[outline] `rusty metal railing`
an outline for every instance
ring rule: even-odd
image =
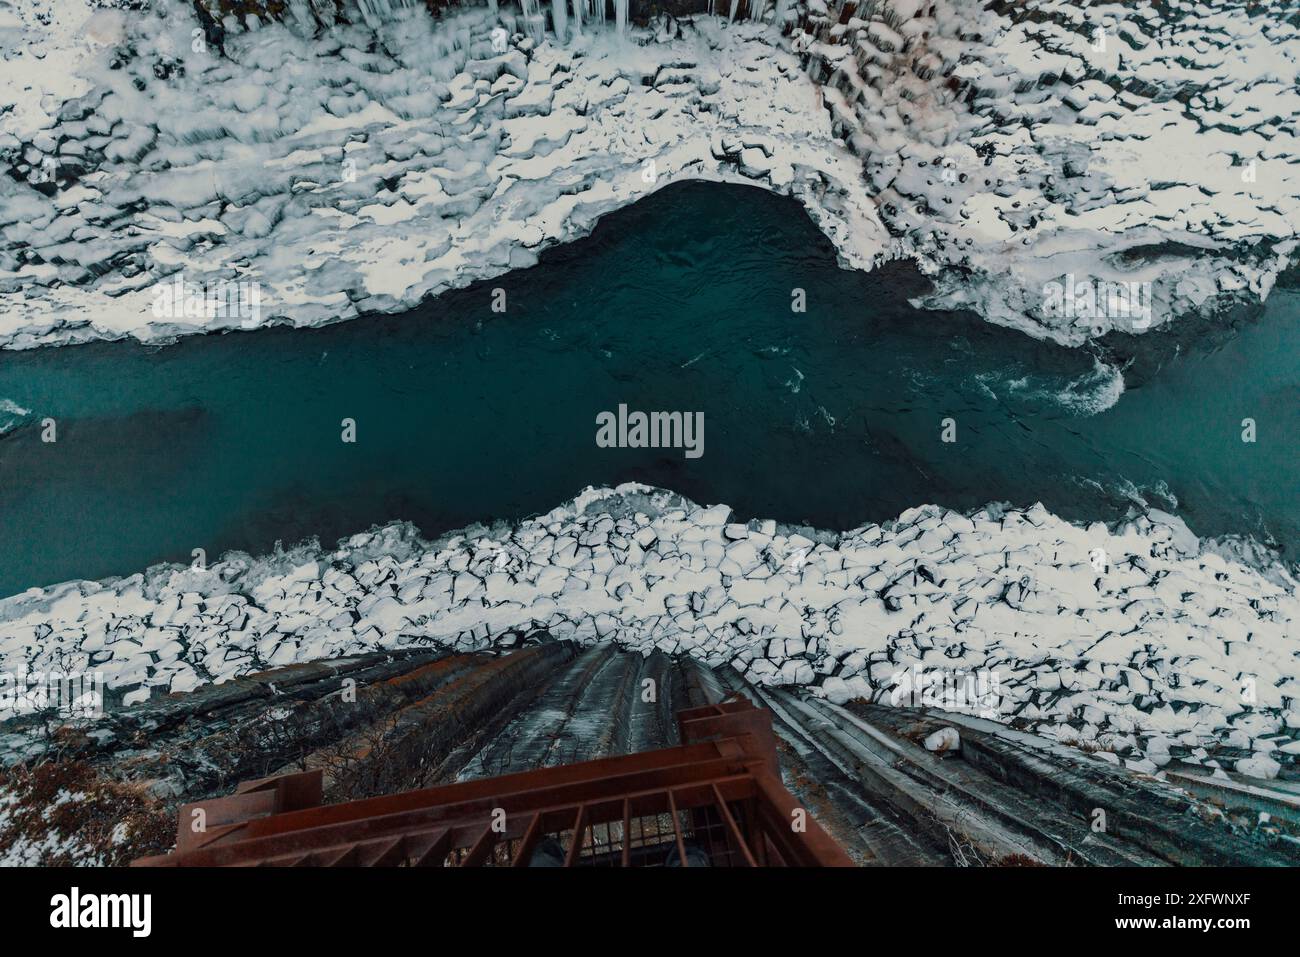
[[[139,866],[849,866],[852,862],[781,784],[770,714],[741,699],[679,712],[680,746],[324,806],[321,770],[282,775],[240,785],[235,794],[181,807],[175,852],[134,862]]]

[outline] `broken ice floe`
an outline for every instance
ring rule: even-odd
[[[1115,527],[1070,525],[1039,506],[1023,510],[990,507],[967,516],[932,506],[911,509],[894,521],[839,534],[733,518],[727,506],[701,507],[666,491],[629,485],[587,490],[573,502],[513,527],[472,528],[426,543],[408,525],[391,525],[345,539],[331,552],[310,545],[258,560],[236,553],[205,569],[166,567],[104,583],[73,582],[0,600],[0,671],[102,672],[110,698],[127,690],[126,703],[292,663],[381,649],[426,645],[473,649],[544,636],[697,656],[711,665],[731,664],[757,684],[803,685],[832,700],[896,698],[900,675],[991,676],[973,712],[1101,751],[1167,764],[1171,748],[1188,761],[1293,760],[1300,748],[1300,603],[1291,574],[1277,565],[1263,572],[1205,548],[1179,519],[1154,510]]]

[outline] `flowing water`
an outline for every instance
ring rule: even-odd
[[[1192,341],[1137,386],[1100,353],[1051,346],[965,315],[913,310],[906,300],[926,287],[913,269],[900,264],[866,274],[839,269],[831,246],[794,202],[748,186],[678,184],[602,221],[591,238],[548,252],[537,266],[433,300],[403,316],[368,317],[316,330],[273,329],[186,338],[162,348],[125,341],[0,354],[0,595],[62,580],[128,574],[160,561],[189,562],[193,549],[262,552],[315,535],[326,542],[392,519],[411,520],[429,535],[475,522],[517,518],[551,508],[587,485],[636,480],[676,490],[701,503],[727,502],[740,513],[843,530],[929,502],[968,510],[991,501],[1036,502],[1073,520],[1119,519],[1137,498],[1180,514],[1199,535],[1244,533],[1294,549],[1300,542],[1300,515],[1294,469],[1300,424],[1300,294],[1277,290],[1259,320],[1203,343]],[[622,404],[630,410],[704,413],[703,456],[689,459],[680,448],[598,448],[596,418]],[[1256,421],[1257,442],[1242,442],[1242,419]],[[45,418],[55,419],[57,442],[41,441]],[[356,442],[342,442],[344,418],[356,422]],[[792,311],[796,288],[806,291],[807,312]],[[505,313],[491,311],[496,288],[505,290]],[[954,420],[955,442],[943,442],[944,419]]]

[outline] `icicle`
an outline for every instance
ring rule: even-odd
[[[380,13],[375,9],[376,5],[372,0],[357,0],[357,5],[360,12],[367,25],[373,28],[378,25]]]
[[[541,12],[540,4],[541,0],[520,0],[523,17],[529,33],[537,46],[545,40],[545,19]]]
[[[372,28],[395,19],[394,14],[396,10],[410,8],[413,4],[413,0],[355,0],[357,6],[367,24]]]
[[[552,21],[557,43],[562,44],[566,41],[568,32],[566,11],[567,7],[567,0],[552,0]]]
[[[572,0],[573,26],[573,35],[578,36],[582,35],[583,12],[584,0]]]
[[[729,18],[729,22],[734,22],[738,8],[739,0],[730,0]]]
[[[499,13],[497,0],[488,0],[488,3],[491,13],[495,16]]]
[[[314,14],[307,0],[289,0],[289,8],[291,15],[305,35],[311,36],[316,27]]]
[[[750,19],[754,21],[760,21],[765,8],[766,0],[749,0],[749,9]]]
[[[614,0],[616,17],[616,31],[620,37],[625,34],[628,16],[628,0]]]
[[[598,17],[600,23],[604,26],[607,16],[607,10],[606,6],[607,0],[590,0],[592,10]]]
[[[311,9],[319,23],[327,27],[335,25],[338,20],[339,10],[334,0],[310,0]]]
[[[776,0],[776,9],[774,22],[779,29],[784,29],[784,25],[789,5],[790,0]]]

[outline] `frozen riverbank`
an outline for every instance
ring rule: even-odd
[[[1291,560],[1300,548],[1300,505],[1286,481],[1300,431],[1299,295],[1277,289],[1254,322],[1185,343],[1177,354],[1141,362],[1035,341],[965,313],[919,312],[908,303],[927,283],[904,262],[862,273],[837,268],[835,250],[796,203],[756,188],[696,182],[676,184],[602,219],[591,236],[546,252],[538,266],[439,297],[407,313],[307,330],[275,329],[186,338],[162,350],[130,341],[4,353],[0,367],[0,598],[35,585],[124,575],[162,561],[189,562],[193,548],[263,554],[281,542],[331,541],[376,524],[407,520],[430,536],[482,520],[515,521],[548,510],[581,487],[634,481],[672,489],[696,501],[729,503],[738,513],[840,531],[890,519],[919,502],[967,511],[997,499],[1023,508],[1038,502],[1068,521],[1115,521],[1148,504],[1180,515],[1198,536],[1250,535]],[[621,407],[689,411],[705,425],[703,457],[657,448],[602,448],[597,417]],[[484,310],[497,282],[509,290],[505,314]],[[791,287],[808,289],[808,313],[791,313]],[[1149,337],[1136,343],[1148,357],[1169,342]],[[345,420],[356,424],[356,442],[345,441]]]
[[[982,714],[1122,756],[1149,771],[1174,754],[1268,776],[1300,754],[1299,598],[1287,571],[1247,567],[1220,546],[1199,542],[1179,520],[1155,511],[1116,528],[1071,526],[1038,506],[1023,512],[989,507],[968,517],[929,506],[909,510],[896,521],[839,535],[757,521],[734,524],[727,506],[701,507],[665,491],[630,485],[584,492],[576,501],[513,527],[474,528],[427,543],[400,524],[353,536],[328,553],[309,546],[261,560],[235,554],[203,570],[168,567],[114,581],[70,583],[0,601],[0,668],[6,671],[101,671],[108,688],[132,701],[282,665],[379,649],[429,645],[471,649],[541,633],[582,642],[614,641],[636,650],[692,654],[711,664],[732,664],[757,683],[812,685],[834,701],[859,695],[888,701],[895,691],[919,690],[917,675],[959,685],[972,675],[981,698],[967,703]]]
[[[16,90],[0,153],[15,174],[0,181],[0,343],[20,347],[131,335],[146,339],[270,323],[310,325],[409,308],[423,298],[534,262],[540,249],[585,234],[600,216],[677,179],[747,181],[799,198],[851,268],[912,255],[939,284],[928,304],[968,306],[1001,323],[1070,344],[1113,327],[1138,332],[1183,314],[1265,297],[1293,249],[1300,210],[1300,153],[1287,118],[1296,114],[1297,28],[1259,8],[1187,3],[1174,12],[1116,9],[1095,25],[1061,2],[1003,14],[967,0],[880,0],[839,24],[818,4],[787,8],[799,21],[787,37],[768,24],[703,17],[621,37],[591,24],[582,35],[536,41],[529,24],[501,8],[513,36],[494,47],[495,16],[469,7],[434,21],[420,8],[394,8],[383,22],[324,28],[300,19],[227,30],[221,52],[206,39],[189,6],[158,0],[147,14],[102,11],[81,31],[68,27],[89,12],[75,0],[59,0],[53,22],[0,27],[6,82]],[[157,283],[178,277],[204,290],[223,280],[258,284],[258,308],[216,317],[158,308]],[[1150,314],[1118,316],[1104,304],[1064,309],[1045,290],[1068,281],[1094,291],[1103,282],[1136,282]]]
[[[139,52],[112,71],[107,50],[94,63],[96,86],[62,111],[65,119],[40,142],[62,142],[74,130],[101,161],[47,198],[23,181],[0,187],[0,208],[10,275],[0,276],[1,338],[19,346],[123,335],[157,338],[201,330],[279,322],[314,325],[373,311],[405,310],[427,296],[533,263],[540,249],[585,234],[602,215],[677,179],[762,180],[801,199],[854,266],[866,266],[887,241],[851,154],[833,147],[828,116],[811,108],[817,92],[794,56],[753,38],[766,32],[758,25],[727,31],[714,21],[683,39],[641,46],[605,32],[563,48],[549,41],[538,48],[520,34],[503,54],[494,52],[490,32],[497,21],[486,9],[462,11],[437,22],[415,9],[382,29],[383,46],[366,26],[339,27],[313,42],[278,24],[226,37],[227,59],[190,51],[191,16],[172,7],[170,17],[131,23]],[[262,284],[258,317],[153,316],[155,282],[178,271],[193,285],[240,278]],[[159,81],[153,72],[164,49],[185,69]],[[782,159],[740,169],[740,151]]]

